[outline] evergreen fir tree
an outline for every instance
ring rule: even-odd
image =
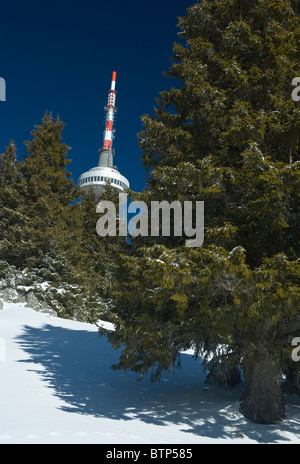
[[[77,212],[76,201],[78,192],[67,168],[71,161],[67,157],[69,148],[62,140],[62,135],[64,124],[58,117],[54,120],[51,114],[46,112],[40,125],[36,126],[32,133],[33,137],[31,141],[26,141],[27,154],[20,165],[20,169],[22,177],[22,200],[21,211],[26,220],[22,224],[20,241],[18,247],[18,260],[17,267],[24,270],[36,280],[50,282],[53,289],[48,291],[47,301],[62,317],[86,318],[85,295],[80,285],[84,285],[80,276],[82,271],[79,265],[81,261],[81,253],[77,238],[80,234],[81,222]]]
[[[51,114],[46,113],[41,123],[32,131],[33,139],[26,142],[27,154],[21,164],[16,157],[16,147],[12,141],[0,160],[0,212],[1,216],[0,233],[0,247],[1,275],[22,275],[22,278],[10,279],[30,287],[61,316],[95,323],[100,317],[104,318],[109,306],[109,295],[111,290],[113,270],[116,266],[116,260],[121,244],[120,238],[111,239],[99,237],[96,231],[96,224],[99,216],[96,212],[96,201],[92,193],[83,200],[79,202],[80,191],[75,187],[67,168],[71,160],[67,159],[69,147],[61,140],[64,124],[59,118],[53,119]],[[107,186],[106,198],[118,202],[114,189]],[[40,283],[47,283],[46,290],[41,294]]]
[[[146,241],[138,237],[132,247],[133,253],[121,256],[119,276],[114,290],[115,306],[110,316],[117,329],[108,338],[116,348],[125,347],[116,368],[131,369],[143,375],[150,371],[152,380],[157,380],[164,369],[171,371],[179,364],[181,349],[194,348],[196,357],[210,350],[225,368],[242,366],[246,381],[240,409],[249,420],[261,423],[275,423],[282,420],[285,415],[280,386],[281,377],[287,368],[291,353],[291,340],[300,330],[299,304],[300,288],[299,180],[300,172],[299,154],[300,108],[291,98],[291,81],[300,72],[298,45],[300,37],[299,4],[290,0],[205,0],[193,6],[179,22],[181,42],[174,46],[174,62],[167,74],[181,83],[178,87],[161,93],[154,116],[146,115],[143,119],[145,129],[140,136],[144,164],[148,170],[148,189],[135,197],[147,202],[154,200],[205,201],[205,241],[203,247],[185,248],[184,237],[149,237]]]
[[[108,236],[100,237],[97,232],[96,225],[100,215],[96,212],[98,202],[91,189],[89,193],[81,197],[81,201],[76,203],[73,214],[77,222],[76,231],[76,235],[73,239],[73,253],[74,265],[76,265],[77,275],[76,281],[83,297],[80,306],[80,317],[84,320],[95,323],[100,319],[106,319],[110,309],[111,303],[111,296],[115,275],[119,266],[119,253],[126,253],[126,249],[127,245],[125,240],[117,234],[115,237]],[[114,202],[117,212],[119,198],[116,189],[107,184],[106,190],[101,199]]]
[[[27,155],[21,165],[22,173],[25,182],[24,197],[26,204],[26,214],[30,219],[30,224],[24,231],[24,241],[26,245],[27,253],[24,265],[31,267],[47,268],[51,274],[51,261],[55,260],[58,264],[60,251],[64,254],[72,245],[72,239],[69,234],[69,229],[72,224],[72,204],[76,199],[77,191],[74,187],[74,183],[67,168],[70,162],[67,158],[69,148],[62,140],[63,123],[58,117],[54,121],[51,114],[46,113],[43,118],[42,123],[32,131],[33,139],[26,142]],[[64,272],[61,267],[60,272]]]
[[[1,219],[0,224],[0,259],[10,265],[14,265],[18,266],[22,260],[22,246],[23,226],[27,223],[26,216],[23,209],[23,201],[24,185],[20,170],[20,164],[17,159],[15,142],[11,141],[5,152],[0,155],[0,215]]]

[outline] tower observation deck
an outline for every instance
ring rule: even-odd
[[[115,88],[116,84],[116,72],[112,72],[112,78],[111,87],[108,94],[108,103],[105,108],[106,114],[106,120],[105,125],[104,138],[102,147],[99,151],[99,157],[98,166],[91,169],[80,175],[78,180],[78,184],[83,195],[86,195],[91,188],[97,199],[101,197],[105,190],[108,181],[111,186],[121,191],[129,187],[129,182],[116,168],[113,163],[114,151],[112,148],[112,144],[114,136],[114,117],[116,110],[115,101],[116,103],[116,92]]]

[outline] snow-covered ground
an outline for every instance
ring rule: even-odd
[[[196,362],[189,353],[182,354],[182,367],[172,376],[164,375],[159,384],[150,384],[147,379],[137,383],[135,373],[113,372],[109,367],[118,360],[118,353],[113,350],[104,337],[99,338],[97,330],[93,325],[48,316],[21,305],[6,303],[0,313],[0,444],[78,443],[133,444],[255,443],[300,443],[300,399],[295,396],[287,396],[287,418],[282,424],[274,426],[255,425],[244,419],[238,412],[240,388],[205,388],[200,362]]]

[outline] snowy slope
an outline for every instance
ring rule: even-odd
[[[118,353],[112,350],[105,338],[99,338],[96,328],[92,325],[51,317],[20,305],[5,303],[0,316],[0,444],[25,443],[69,443],[142,444],[247,443],[300,443],[300,402],[298,396],[287,397],[287,420],[280,425],[272,426],[254,425],[245,420],[238,412],[240,389],[218,388],[205,389],[200,363],[195,362],[190,354],[182,354],[182,367],[172,378],[165,375],[159,384],[150,384],[147,379],[138,384],[135,374],[111,371],[110,367],[118,358]]]

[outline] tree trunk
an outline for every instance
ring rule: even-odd
[[[266,349],[259,349],[244,358],[245,389],[241,399],[241,403],[240,410],[245,417],[255,423],[266,424],[273,424],[281,422],[285,417],[285,411],[280,384],[281,372],[279,363],[277,357],[268,352]]]

